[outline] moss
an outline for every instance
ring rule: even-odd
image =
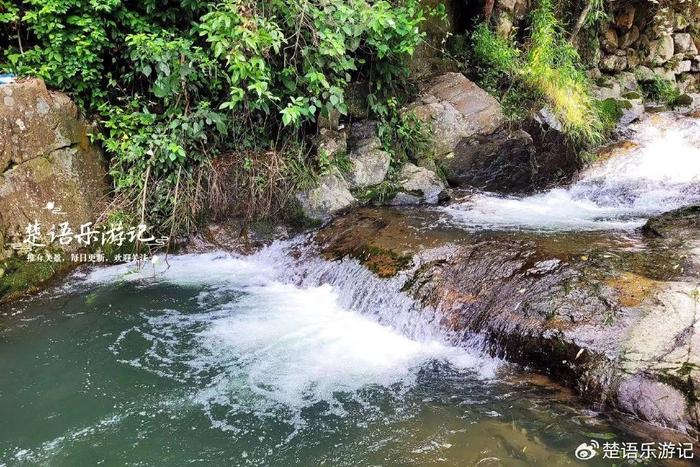
[[[15,256],[0,262],[0,268],[5,272],[0,277],[0,302],[5,302],[17,298],[23,294],[37,291],[43,285],[60,273],[66,272],[72,268],[69,262],[46,262],[40,261],[34,262],[30,262],[23,258]]]
[[[631,100],[635,100],[642,99],[643,97],[641,93],[634,91],[623,94],[622,97],[625,99]]]

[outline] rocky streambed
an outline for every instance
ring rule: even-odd
[[[700,338],[697,334],[700,275],[700,171],[695,120],[659,114],[634,127],[635,143],[617,144],[601,155],[601,163],[584,173],[572,185],[525,197],[504,197],[481,192],[462,193],[451,206],[431,208],[363,208],[339,217],[318,231],[314,239],[325,259],[355,258],[381,278],[397,277],[403,281],[402,290],[435,316],[454,341],[481,346],[491,354],[544,371],[574,387],[588,401],[615,407],[657,424],[691,432],[700,428],[697,386],[700,381]]]

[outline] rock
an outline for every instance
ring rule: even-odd
[[[681,14],[677,12],[674,16],[674,22],[673,20],[674,25],[673,28],[677,31],[682,31],[686,29],[690,24],[687,18]]]
[[[337,131],[321,128],[318,135],[314,140],[319,157],[327,157],[332,160],[334,158],[340,155],[347,153],[347,134],[343,131]]]
[[[690,34],[686,33],[677,33],[673,35],[674,45],[674,54],[681,54],[681,56],[689,58],[693,58],[698,54],[698,50],[695,45],[693,39]]]
[[[436,173],[426,168],[420,167],[410,163],[405,163],[398,175],[398,182],[400,191],[390,204],[416,204],[422,202],[431,204],[435,204],[439,201],[445,198],[446,188],[444,182],[438,177]]]
[[[661,79],[668,81],[675,82],[675,78],[676,74],[675,74],[674,70],[670,70],[662,67],[657,67],[653,69],[655,76]]]
[[[635,17],[636,10],[634,6],[630,4],[624,6],[616,13],[615,18],[615,23],[617,27],[623,30],[629,30],[633,26]]]
[[[378,184],[384,180],[388,172],[391,160],[390,154],[381,149],[381,142],[376,134],[376,130],[377,126],[376,122],[369,121],[353,124],[350,129],[350,135],[348,144],[349,150],[348,156],[352,166],[350,173],[346,175],[351,188],[356,189]]]
[[[317,118],[317,124],[318,128],[331,130],[334,131],[338,130],[339,126],[340,118],[340,113],[334,109],[328,113],[320,112]]]
[[[515,8],[516,2],[516,0],[497,0],[496,4],[499,9],[505,11],[509,12],[513,12]]]
[[[684,93],[694,93],[700,90],[700,76],[696,73],[684,73],[677,78],[677,82],[679,90]]]
[[[491,133],[505,121],[499,102],[460,73],[447,73],[430,80],[423,85],[420,97],[407,107],[406,111],[415,112],[416,116],[424,121],[432,124],[435,142],[435,154],[439,160],[452,153],[461,139]]]
[[[649,54],[647,58],[647,62],[657,66],[662,65],[668,61],[673,57],[675,45],[674,44],[674,39],[669,35],[665,35],[658,39],[650,42],[649,47]]]
[[[417,45],[415,51],[408,60],[408,65],[412,79],[424,79],[444,72],[457,70],[454,61],[446,59],[436,52],[442,49],[445,41],[451,34],[455,33],[454,23],[456,3],[452,1],[434,0],[420,0],[420,5],[424,12],[430,11],[440,6],[445,8],[446,16],[426,14],[419,27],[425,35],[424,40]]]
[[[696,56],[691,62],[691,72],[700,72],[700,56]]]
[[[685,398],[679,391],[664,383],[646,378],[641,375],[637,375],[624,381],[620,386],[617,397],[619,406],[623,410],[636,415],[645,420],[665,426],[679,427],[685,425],[684,414],[687,403]]]
[[[592,87],[592,96],[599,100],[611,99],[620,99],[622,92],[621,84],[617,81],[609,80],[600,86],[594,85]]]
[[[351,256],[382,277],[394,276],[404,284],[401,290],[434,315],[437,322],[456,338],[477,334],[491,354],[547,372],[550,376],[573,386],[590,402],[608,404],[652,422],[681,430],[700,427],[695,404],[700,376],[700,335],[693,331],[700,326],[700,317],[696,314],[700,271],[700,207],[687,208],[649,220],[660,233],[640,240],[645,246],[632,252],[626,245],[612,246],[607,233],[579,235],[540,236],[529,233],[456,230],[439,222],[439,212],[398,209],[359,209],[333,221],[319,231],[315,239],[325,257],[335,260]]]
[[[619,40],[619,47],[622,49],[627,49],[631,47],[639,39],[640,35],[639,28],[635,25],[633,25],[630,30],[625,33]]]
[[[614,53],[618,48],[619,43],[618,38],[617,32],[612,27],[608,27],[604,32],[602,38],[602,49],[609,53]]]
[[[672,71],[677,75],[684,73],[690,72],[691,70],[691,66],[692,62],[689,60],[681,60],[676,63],[676,64]]]
[[[524,131],[518,130],[513,132],[503,129],[490,135],[468,138],[460,142],[454,153],[453,157],[444,161],[448,181],[455,186],[470,186],[489,191],[506,192],[523,192],[532,190],[533,185],[536,181],[537,169],[536,151],[531,136]]]
[[[79,115],[77,108],[65,94],[48,91],[41,79],[28,79],[0,86],[0,96],[4,97],[0,105],[0,238],[8,243],[22,241],[27,225],[36,221],[40,223],[44,235],[51,226],[66,222],[74,230],[79,230],[82,224],[96,221],[103,208],[103,198],[109,190],[106,180],[105,162],[98,149],[90,143],[88,134],[93,130]],[[78,246],[75,241],[65,249],[73,249]],[[48,209],[49,203],[53,203],[54,209]],[[0,256],[5,248],[0,244]]]
[[[638,87],[638,83],[634,73],[630,72],[623,72],[616,75],[615,80],[619,85],[623,94],[630,92],[637,91]]]
[[[496,22],[496,32],[500,37],[505,38],[509,37],[513,28],[513,22],[511,17],[508,13],[502,12],[498,14]]]
[[[355,204],[356,200],[350,191],[348,184],[340,173],[336,168],[331,173],[321,176],[317,186],[309,190],[297,193],[296,197],[306,217],[313,220],[327,220],[330,216]]]
[[[624,127],[639,119],[645,112],[645,106],[641,97],[637,99],[621,99],[619,103],[619,108],[621,109],[622,113],[618,123],[619,127]]]
[[[592,68],[586,71],[587,74],[590,79],[595,80],[602,77],[602,75],[601,71],[597,68]]]
[[[639,66],[634,72],[636,79],[640,82],[650,82],[655,80],[655,74],[653,70],[645,66]]]
[[[626,56],[627,58],[627,67],[632,70],[638,67],[641,62],[641,60],[639,54],[635,49],[629,48],[628,47]]]
[[[627,67],[627,57],[614,54],[609,55],[604,55],[600,62],[600,69],[604,71],[613,72],[617,72],[625,70]]]
[[[390,154],[380,149],[372,149],[374,150],[359,152],[355,151],[350,153],[349,157],[352,165],[352,169],[348,175],[349,184],[352,189],[363,188],[381,183],[385,179],[388,172],[391,160]]]

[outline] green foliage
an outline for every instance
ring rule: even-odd
[[[402,85],[407,72],[406,59],[423,38],[418,27],[424,18],[418,0],[224,0],[214,3],[202,0],[125,2],[118,0],[0,0],[0,70],[42,77],[49,86],[69,92],[87,113],[96,114],[103,130],[95,136],[110,157],[118,208],[144,217],[149,223],[177,230],[192,225],[204,206],[202,192],[207,190],[211,160],[228,156],[245,165],[248,152],[291,154],[284,147],[304,139],[304,135],[313,131],[318,117],[348,113],[344,91],[350,82],[369,82],[368,102],[379,103],[389,92]],[[294,173],[308,164],[295,154],[284,166]]]
[[[473,53],[476,60],[476,64],[481,82],[485,88],[490,90],[495,91],[503,81],[511,79],[517,72],[517,68],[520,58],[521,52],[513,41],[501,37],[491,30],[486,23],[482,23],[477,26],[472,34]]]
[[[538,6],[531,14],[530,37],[523,54],[512,41],[500,37],[485,25],[478,26],[472,36],[475,60],[486,81],[484,85],[494,91],[506,88],[503,92],[510,107],[517,107],[518,102],[522,103],[544,101],[561,123],[565,132],[574,140],[586,144],[596,144],[603,140],[603,125],[590,95],[590,82],[582,68],[577,51],[566,38],[555,15],[551,0],[539,0]]]
[[[641,83],[642,90],[646,98],[652,101],[658,102],[673,106],[681,95],[680,91],[674,82],[665,79],[657,75],[652,81],[645,82]]]
[[[390,180],[385,180],[379,184],[367,188],[355,194],[364,202],[375,202],[381,204],[383,204],[393,199],[399,191],[398,185],[394,182]]]
[[[391,155],[391,168],[396,168],[408,161],[417,162],[418,160],[432,157],[432,129],[429,124],[423,123],[413,112],[401,112],[398,107],[398,101],[394,98],[390,98],[380,115],[381,119],[378,131],[378,135],[382,143],[382,148]]]
[[[42,261],[28,262],[25,257],[14,256],[0,262],[0,302],[13,299],[28,291],[36,290],[42,284],[47,282],[58,273],[69,268],[68,262],[58,262]]]
[[[609,98],[604,100],[598,100],[594,101],[594,104],[600,117],[604,129],[609,132],[615,128],[623,114],[624,109],[630,107],[629,102],[623,100],[619,101],[613,98]]]

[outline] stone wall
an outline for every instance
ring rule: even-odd
[[[700,44],[700,35],[696,26],[700,20],[700,9],[691,2],[669,2],[658,4],[647,1],[636,1],[631,3],[620,3],[613,8],[612,21],[602,29],[600,36],[600,51],[598,67],[603,74],[614,75],[625,71],[634,73],[638,81],[648,81],[657,77],[677,83],[682,92],[697,92],[700,79],[700,55],[698,51]]]

